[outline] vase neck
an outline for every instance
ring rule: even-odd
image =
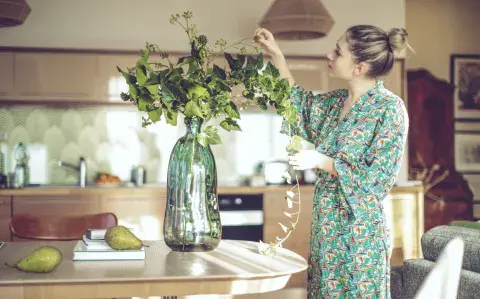
[[[187,133],[188,134],[198,135],[201,131],[201,127],[203,122],[203,119],[197,117],[193,117],[191,118],[185,118],[185,121],[184,121],[186,125]]]

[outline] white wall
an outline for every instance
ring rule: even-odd
[[[407,0],[406,5],[406,11],[407,29],[409,32],[409,40],[416,53],[407,59],[407,68],[411,69],[424,68],[428,69],[433,75],[443,80],[450,81],[450,54],[480,54],[480,1],[474,0],[448,0],[443,1],[429,0]]]
[[[122,49],[136,50],[144,46],[145,41],[158,44],[166,50],[173,51],[187,51],[188,47],[185,35],[179,26],[170,26],[169,19],[170,13],[181,12],[188,9],[194,13],[194,20],[202,32],[212,40],[222,37],[232,42],[252,35],[258,23],[272,1],[266,0],[99,0],[27,0],[33,10],[22,27],[0,28],[0,46],[56,47],[65,48]],[[404,0],[364,0],[360,1],[344,0],[324,0],[323,2],[335,20],[331,33],[325,38],[317,41],[299,42],[287,42],[280,44],[285,53],[300,55],[325,55],[334,45],[337,39],[349,25],[364,23],[374,24],[385,29],[395,26],[405,27],[405,11]]]

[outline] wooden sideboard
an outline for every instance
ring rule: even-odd
[[[77,188],[79,187],[8,189],[0,189],[0,240],[15,240],[10,233],[8,225],[11,216],[20,213],[31,213],[37,215],[75,215],[91,213],[112,212],[116,214],[121,224],[134,228],[140,238],[147,240],[157,240],[162,239],[163,221],[166,197],[165,187],[151,186],[146,186],[141,188]],[[392,265],[400,265],[404,259],[421,257],[421,250],[420,239],[423,232],[424,223],[423,212],[423,185],[405,187],[393,187],[385,203],[385,209],[392,231],[393,250]],[[283,234],[278,222],[290,220],[282,213],[287,207],[284,194],[291,187],[285,186],[269,186],[265,187],[219,187],[218,194],[237,194],[262,193],[264,204],[264,241],[268,242]],[[301,186],[301,216],[294,232],[284,243],[284,247],[298,253],[307,259],[309,247],[309,234],[311,223],[312,202],[314,186]],[[306,272],[293,275],[287,287],[301,287],[306,285]]]

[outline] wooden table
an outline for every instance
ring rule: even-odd
[[[295,253],[283,248],[274,258],[258,254],[256,242],[227,240],[223,240],[215,251],[200,253],[187,253],[173,252],[161,241],[146,241],[146,259],[139,261],[72,261],[75,242],[9,242],[0,251],[0,298],[12,299],[21,298],[51,299],[60,298],[102,298],[197,295],[204,294],[245,294],[260,293],[278,290],[284,287],[292,274],[303,271],[307,268],[306,259]],[[45,244],[56,246],[63,254],[63,261],[52,273],[26,273],[4,266],[5,261],[13,264],[34,249]]]

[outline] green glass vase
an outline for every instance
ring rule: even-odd
[[[166,245],[174,251],[190,252],[197,251],[210,251],[215,249],[220,243],[222,231],[217,196],[217,174],[215,160],[210,146],[204,147],[196,140],[201,131],[203,119],[194,117],[185,119],[187,133],[177,141],[171,153],[168,167],[167,186],[167,197],[163,231]]]

